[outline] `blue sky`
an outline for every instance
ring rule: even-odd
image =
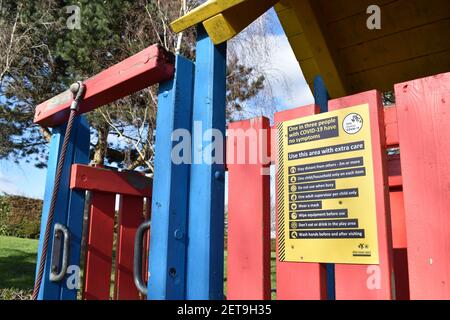
[[[283,76],[284,83],[274,82],[273,88],[276,93],[276,110],[283,110],[313,103],[313,98],[310,90],[305,81],[302,73],[282,28],[274,11],[272,9],[265,17],[270,27],[271,32],[268,36],[272,44],[270,49],[274,51],[269,53],[271,66],[275,69]],[[13,194],[42,199],[44,194],[46,170],[35,168],[32,164],[28,164],[23,161],[16,165],[13,161],[0,160],[0,193],[4,193]],[[257,64],[258,60],[253,62]]]

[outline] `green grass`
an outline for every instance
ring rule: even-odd
[[[33,286],[35,272],[37,248],[38,248],[38,240],[26,239],[4,236],[0,236],[0,298],[3,299],[15,297],[25,296],[32,290]]]
[[[38,243],[38,240],[26,239],[4,236],[0,236],[0,299],[20,299],[29,295],[32,290],[34,281]],[[275,265],[276,259],[275,252],[271,252],[271,285],[273,290],[275,287]],[[225,251],[225,281],[224,286],[226,292],[226,267],[227,251]],[[275,299],[275,294],[273,291],[271,299]],[[112,287],[114,280],[112,274]]]

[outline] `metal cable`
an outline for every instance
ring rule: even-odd
[[[49,212],[47,220],[41,257],[40,258],[39,267],[36,278],[32,298],[33,300],[37,300],[41,286],[45,265],[47,258],[49,238],[50,238],[50,233],[53,222],[57,199],[57,196],[59,192],[61,176],[63,171],[67,148],[69,143],[75,117],[77,113],[79,104],[83,98],[85,91],[85,86],[80,81],[70,86],[70,90],[74,96],[74,100],[71,105],[70,110],[70,114],[67,125],[62,147],[61,150],[55,177]]]

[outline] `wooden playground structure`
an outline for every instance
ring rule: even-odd
[[[115,265],[113,299],[224,299],[224,234],[225,172],[228,171],[227,299],[271,299],[270,175],[262,174],[275,165],[277,222],[276,299],[400,299],[450,299],[450,49],[448,39],[450,5],[448,1],[358,1],[351,5],[342,0],[325,1],[291,0],[210,0],[173,23],[172,28],[177,32],[197,25],[196,61],[166,52],[159,46],[152,46],[83,82],[85,90],[70,132],[65,131],[75,96],[69,90],[37,106],[34,123],[54,129],[51,141],[38,256],[44,267],[38,300],[76,299],[80,292],[83,299],[110,299],[111,271]],[[289,259],[290,223],[285,218],[283,178],[287,169],[284,149],[291,146],[283,140],[286,124],[310,122],[328,116],[341,120],[341,113],[354,107],[367,111],[364,126],[368,156],[364,159],[371,190],[373,202],[377,263],[300,262]],[[307,81],[314,93],[315,104],[274,113],[274,124],[264,117],[233,122],[226,129],[225,108],[226,42],[274,5],[279,18]],[[90,129],[84,113],[155,84],[159,84],[153,180],[137,172],[120,172],[110,168],[89,166]],[[173,132],[178,129],[192,130],[196,120],[203,124],[202,130],[215,129],[224,134],[237,129],[242,135],[228,135],[225,163],[177,163],[172,162]],[[373,2],[380,5],[384,19],[382,30],[365,30],[366,8]],[[65,137],[69,139],[60,173],[59,187],[50,231],[46,230],[58,168]],[[69,266],[79,266],[82,259],[84,263],[82,288],[69,285]],[[85,257],[81,257],[84,207],[90,210]],[[192,145],[192,156],[202,156],[210,141]],[[395,104],[383,106],[382,93],[389,90],[395,92]],[[238,140],[244,141],[244,162],[235,161]],[[258,161],[250,162],[251,144],[257,145]],[[47,250],[43,250],[46,231],[49,235]],[[257,132],[255,136],[246,135],[249,129]],[[86,190],[90,192],[89,202],[85,200]],[[343,152],[337,160],[347,160]],[[339,124],[340,135],[346,129]],[[113,257],[114,237],[116,249]]]

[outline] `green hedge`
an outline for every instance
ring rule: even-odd
[[[0,196],[0,235],[11,236],[26,238],[37,239],[39,238],[41,214],[42,208],[42,201],[34,199],[18,196],[13,196],[7,195],[5,196]]]

